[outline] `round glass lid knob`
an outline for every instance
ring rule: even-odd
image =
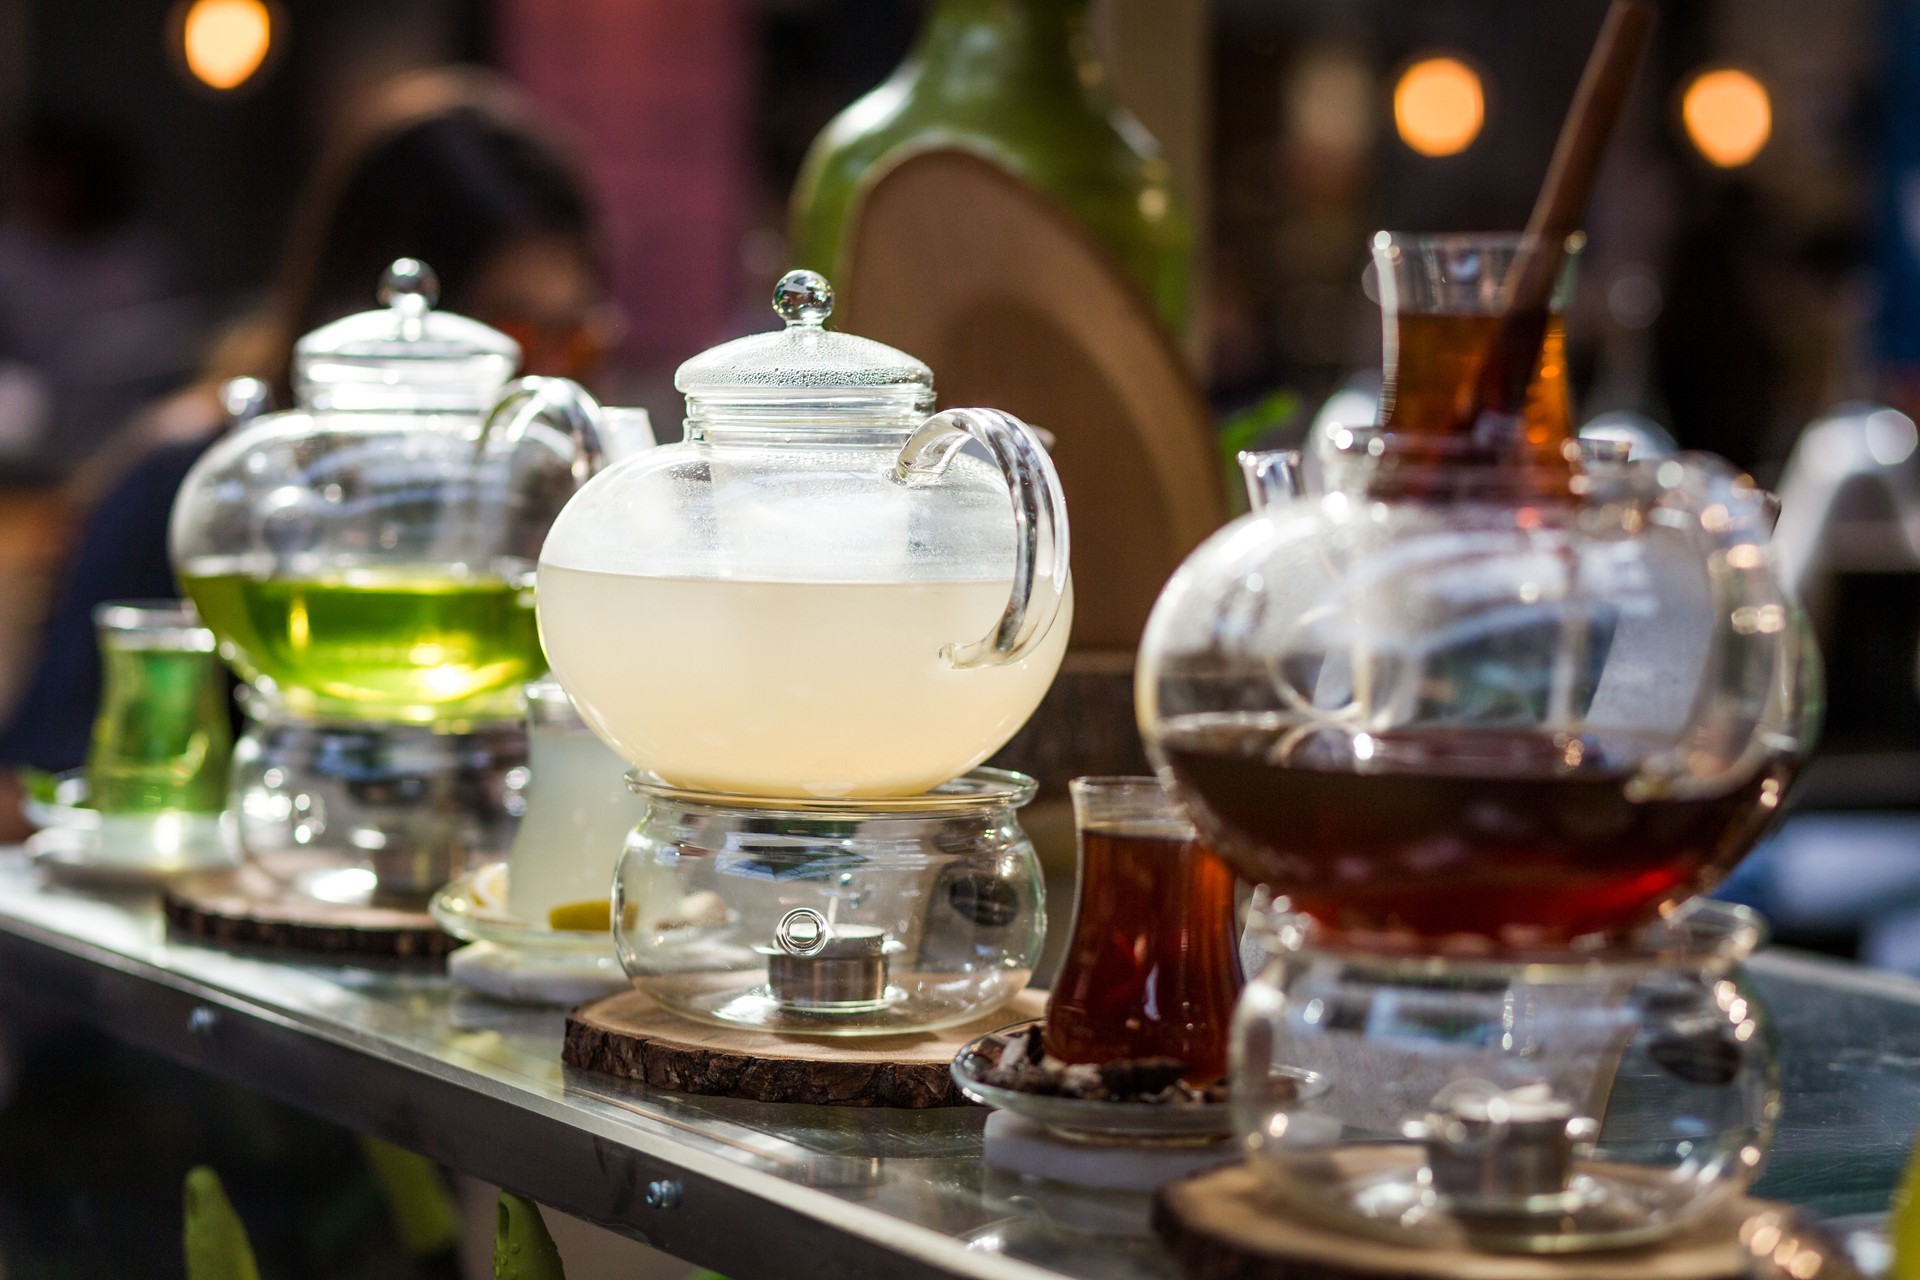
[[[789,326],[798,325],[817,328],[823,326],[833,309],[833,293],[831,285],[823,275],[813,271],[801,269],[789,272],[780,279],[774,290],[773,305],[776,312]]]

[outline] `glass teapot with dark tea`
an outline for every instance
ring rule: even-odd
[[[1224,528],[1193,554],[1163,591],[1143,638],[1136,695],[1140,722],[1156,765],[1222,855],[1345,938],[1392,949],[1497,952],[1611,943],[1712,883],[1746,852],[1777,809],[1812,732],[1811,651],[1769,559],[1771,501],[1745,475],[1706,455],[1640,462],[1576,446],[1568,425],[1556,327],[1525,349],[1540,354],[1505,406],[1482,396],[1505,336],[1504,289],[1514,245],[1472,237],[1381,236],[1373,244],[1386,332],[1386,388],[1379,431],[1351,433],[1352,452],[1324,490],[1277,502]]]

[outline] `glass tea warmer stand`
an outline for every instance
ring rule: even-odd
[[[1028,984],[1044,936],[1044,883],[1032,844],[1017,821],[1017,810],[1035,794],[1033,780],[1005,770],[979,769],[919,795],[850,800],[743,798],[680,788],[634,775],[632,789],[646,801],[646,815],[629,837],[614,884],[613,926],[620,961],[637,986],[675,1013],[709,1024],[810,1035],[864,1035],[934,1030],[971,1021],[1008,1001]]]
[[[638,984],[674,1010],[712,1022],[818,1033],[890,1032],[963,1021],[1010,997],[1026,981],[1042,926],[1039,870],[1014,812],[1032,796],[1030,779],[976,767],[1016,732],[1042,699],[1061,662],[1071,622],[1067,520],[1058,475],[1034,431],[1003,412],[968,408],[932,415],[932,374],[909,354],[826,327],[833,295],[816,273],[790,272],[774,291],[783,329],[730,342],[687,361],[675,378],[687,401],[686,440],[615,464],[584,486],[560,515],[540,554],[538,610],[547,656],[585,721],[630,763],[649,810],[626,850],[613,904],[622,960]]]
[[[1233,1088],[1248,1152],[1294,1212],[1393,1240],[1548,1253],[1644,1242],[1678,1231],[1748,1184],[1763,1158],[1776,1104],[1772,1050],[1762,1011],[1737,971],[1762,932],[1748,912],[1696,899],[1750,848],[1779,806],[1817,723],[1817,667],[1768,555],[1771,503],[1743,475],[1704,455],[1635,462],[1619,449],[1579,449],[1561,412],[1539,412],[1540,365],[1526,400],[1482,399],[1483,413],[1463,415],[1500,324],[1509,255],[1472,238],[1382,236],[1375,243],[1390,360],[1383,419],[1312,493],[1280,493],[1200,546],[1165,588],[1143,638],[1137,689],[1139,720],[1155,765],[1220,853],[1269,891],[1257,930],[1270,957],[1237,1011]],[[1325,1095],[1293,1105],[1276,1084],[1307,1069],[1329,1080]]]
[[[235,750],[231,800],[245,853],[270,874],[324,901],[416,905],[483,851],[504,849],[512,824],[505,806],[505,775],[526,763],[519,689],[545,668],[531,603],[533,561],[554,514],[599,463],[594,404],[569,382],[535,378],[507,387],[520,355],[512,339],[472,320],[433,309],[438,286],[426,265],[404,258],[381,281],[382,308],[340,319],[299,339],[292,358],[295,410],[259,416],[208,451],[187,476],[171,515],[171,555],[182,584],[243,681],[250,724]]]

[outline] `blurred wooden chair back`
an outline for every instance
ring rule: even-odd
[[[854,212],[835,325],[909,351],[933,368],[940,405],[1001,408],[1051,433],[1070,511],[1076,603],[1074,648],[1132,651],[1160,588],[1187,553],[1227,517],[1209,415],[1186,363],[1130,280],[1095,241],[1057,205],[984,158],[951,148],[913,152],[874,175]]]

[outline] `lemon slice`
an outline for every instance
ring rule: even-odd
[[[558,931],[611,932],[611,901],[605,898],[564,904],[551,908],[548,914],[548,925],[550,929]]]

